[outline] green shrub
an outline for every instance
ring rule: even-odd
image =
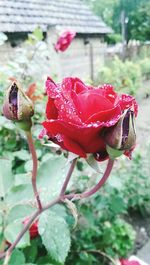
[[[105,36],[105,41],[109,44],[114,44],[118,43],[122,41],[122,37],[121,34],[117,34],[115,33],[113,34],[109,34]]]
[[[132,62],[127,60],[124,62],[123,62],[117,57],[115,57],[111,63],[110,61],[110,64],[106,66],[101,69],[100,70],[98,75],[97,82],[101,84],[105,83],[109,83],[113,85],[117,91],[120,91],[124,93],[128,93],[134,95],[140,87],[141,79],[141,71],[139,65],[137,65]]]
[[[150,59],[149,58],[145,58],[141,60],[140,59],[139,63],[141,70],[143,79],[149,79],[150,77]]]
[[[72,264],[76,264],[80,265],[85,264],[108,264],[108,260],[100,253],[105,253],[110,257],[114,258],[121,257],[125,257],[133,250],[135,238],[135,233],[131,225],[130,225],[122,219],[121,215],[126,214],[126,202],[124,199],[122,194],[116,189],[107,184],[101,191],[102,192],[88,199],[88,201],[78,204],[78,208],[80,213],[78,225],[75,232],[72,235],[72,244],[71,251],[66,263],[67,265]]]
[[[145,157],[143,156],[139,153],[137,153],[133,161],[132,166],[130,169],[126,167],[124,174],[125,177],[124,190],[123,189],[124,196],[127,200],[127,206],[129,210],[136,211],[140,212],[143,216],[150,212],[150,190],[149,169],[149,163],[147,159],[146,154],[145,153]]]
[[[66,264],[79,264],[84,264],[90,260],[92,261],[86,264],[99,264],[99,260],[100,262],[104,261],[105,259],[102,254],[101,256],[94,255],[99,251],[113,258],[121,257],[125,257],[133,250],[135,238],[135,233],[131,225],[130,225],[121,218],[120,218],[118,214],[114,215],[113,211],[108,215],[112,217],[108,220],[103,216],[104,210],[96,211],[97,207],[97,203],[95,199],[95,204],[93,204],[93,199],[91,203],[89,201],[89,205],[85,205],[81,207],[80,212],[81,213],[79,223],[76,230],[72,235],[72,246],[70,254],[67,260]],[[94,215],[91,210],[91,209],[95,209]],[[101,264],[108,264],[108,259],[106,263],[100,263]],[[106,212],[108,206],[106,201]],[[112,198],[109,193],[110,198],[110,202]],[[104,196],[103,201],[106,200]],[[108,210],[111,211],[111,209]]]

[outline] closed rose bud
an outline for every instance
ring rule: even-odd
[[[3,113],[6,118],[15,121],[28,121],[33,116],[34,112],[34,107],[32,101],[27,97],[25,93],[20,86],[15,80],[9,87],[6,93],[3,106]]]
[[[136,138],[135,126],[134,117],[134,113],[132,110],[128,109],[128,110],[124,112],[117,124],[110,129],[108,131],[104,136],[106,144],[110,147],[116,150],[124,151],[132,149],[132,148],[135,144]]]

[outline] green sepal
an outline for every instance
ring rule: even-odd
[[[20,129],[24,130],[25,131],[30,131],[32,126],[32,120],[31,119],[27,119],[29,120],[19,121],[15,122],[16,126]]]
[[[115,159],[118,157],[120,157],[124,152],[125,151],[117,150],[112,148],[108,145],[106,145],[106,149],[108,154],[109,154],[110,159],[114,160]]]

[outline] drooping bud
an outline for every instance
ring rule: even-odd
[[[134,116],[134,112],[131,110],[129,109],[125,112],[124,112],[118,123],[109,130],[104,137],[105,139],[106,144],[110,147],[116,150],[123,151],[130,150],[135,144],[136,138],[135,125]]]
[[[34,112],[34,107],[32,101],[28,98],[18,82],[14,81],[9,87],[6,93],[3,106],[3,113],[6,118],[20,123],[21,124],[22,124],[25,122],[26,124],[30,122],[30,126],[31,124],[31,117],[33,116]],[[26,129],[26,125],[24,124],[25,126]]]

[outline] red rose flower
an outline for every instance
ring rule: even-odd
[[[76,35],[76,32],[72,31],[66,31],[64,32],[63,32],[57,41],[57,42],[54,47],[56,48],[54,49],[58,52],[59,51],[64,52],[68,47],[69,46]]]
[[[85,85],[79,78],[65,78],[62,82],[62,84],[56,84],[51,78],[47,78],[46,85],[48,99],[46,111],[47,120],[43,122],[44,129],[43,132],[47,134],[50,140],[59,145],[63,148],[85,158],[87,153],[93,153],[98,160],[102,161],[108,158],[108,154],[106,150],[106,144],[104,138],[105,132],[112,128],[119,120],[125,110],[131,110],[134,115],[137,116],[137,105],[135,99],[131,96],[123,94],[124,95],[118,95],[113,89],[112,85],[105,85],[101,87],[94,87]]]
[[[30,239],[33,239],[39,235],[38,230],[38,220],[37,220],[30,226],[29,231],[30,235]],[[23,224],[27,224],[29,222],[30,218],[31,217],[27,217],[23,222]]]
[[[137,261],[130,261],[126,259],[121,259],[120,261],[120,265],[142,265]]]

